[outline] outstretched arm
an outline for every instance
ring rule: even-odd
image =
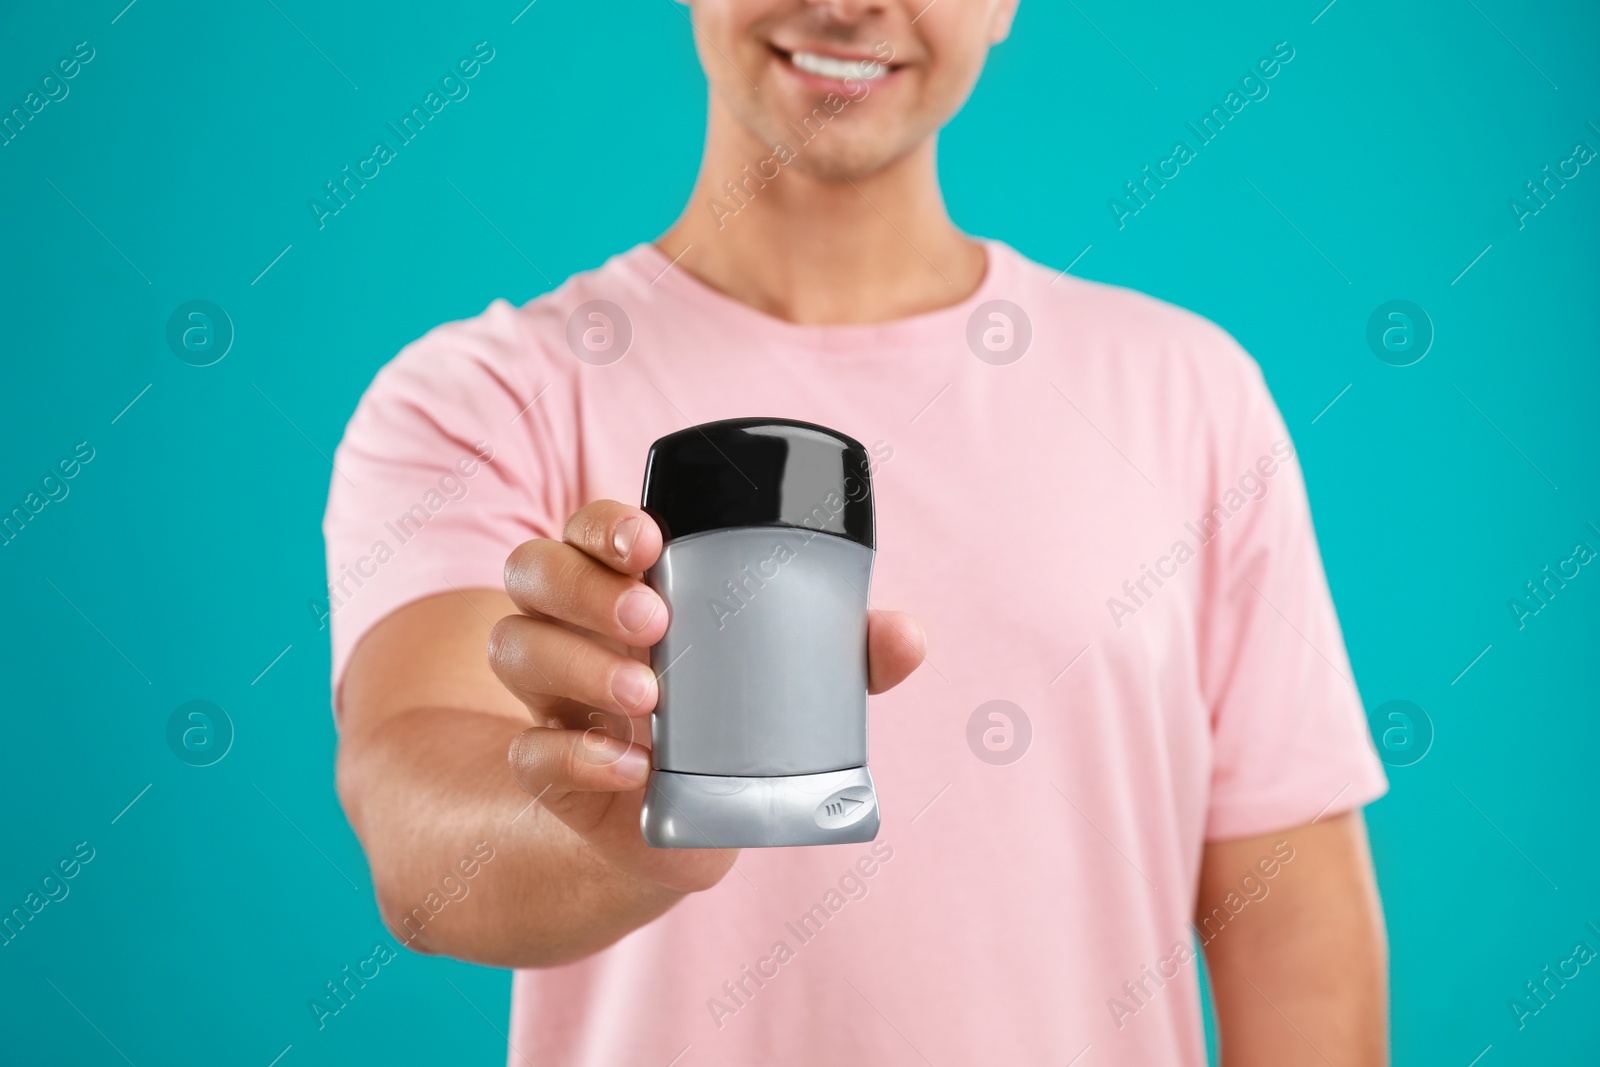
[[[550,966],[589,956],[664,912],[685,894],[717,884],[737,857],[733,850],[657,850],[644,846],[638,820],[649,766],[649,713],[656,703],[656,682],[642,658],[666,630],[666,606],[637,576],[655,562],[663,542],[654,521],[637,508],[601,500],[573,514],[560,541],[541,538],[518,547],[507,564],[505,590],[472,589],[425,598],[395,611],[367,633],[352,656],[344,678],[338,776],[340,800],[367,853],[383,918],[398,939],[412,948],[502,967]],[[869,682],[873,693],[898,685],[922,660],[922,633],[909,616],[873,611],[868,626]],[[476,873],[466,880],[462,860]],[[491,861],[472,863],[493,849]]]

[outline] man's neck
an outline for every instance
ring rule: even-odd
[[[987,261],[983,247],[960,232],[948,218],[938,186],[932,139],[873,175],[850,180],[823,180],[802,171],[804,147],[786,164],[742,129],[719,135],[735,124],[714,114],[706,152],[692,199],[677,223],[654,243],[664,254],[711,287],[774,317],[805,324],[853,324],[888,321],[958,303],[979,287]]]

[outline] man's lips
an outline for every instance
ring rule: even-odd
[[[776,45],[770,45],[771,49],[793,76],[809,86],[826,91],[834,91],[854,85],[875,86],[890,78],[902,68],[883,62],[874,56],[861,54],[847,55],[832,50],[800,49],[789,50]]]

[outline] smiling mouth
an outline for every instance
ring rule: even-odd
[[[796,70],[814,77],[843,82],[850,80],[869,82],[880,80],[896,69],[875,59],[847,59],[804,51],[788,51],[772,45],[772,51]]]

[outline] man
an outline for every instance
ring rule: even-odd
[[[945,214],[935,169],[936,132],[969,95],[988,51],[1008,34],[1016,0],[695,0],[694,36],[710,87],[707,145],[696,194],[673,229],[519,309],[500,301],[409,346],[369,389],[340,446],[327,517],[343,803],[368,855],[384,919],[411,948],[514,969],[510,1062],[532,1064],[1199,1064],[1206,1061],[1197,989],[1203,949],[1229,1067],[1386,1061],[1386,964],[1383,929],[1359,807],[1384,792],[1328,594],[1292,445],[1254,363],[1217,327],[1146,297],[1060,275],[958,231]],[[653,851],[638,831],[656,679],[644,663],[666,626],[665,606],[639,578],[661,552],[661,534],[636,501],[650,441],[690,424],[741,416],[786,416],[841,429],[873,450],[878,517],[873,600],[910,609],[870,614],[871,761],[884,818],[873,845],[734,851]],[[470,894],[441,904],[444,877]]]

